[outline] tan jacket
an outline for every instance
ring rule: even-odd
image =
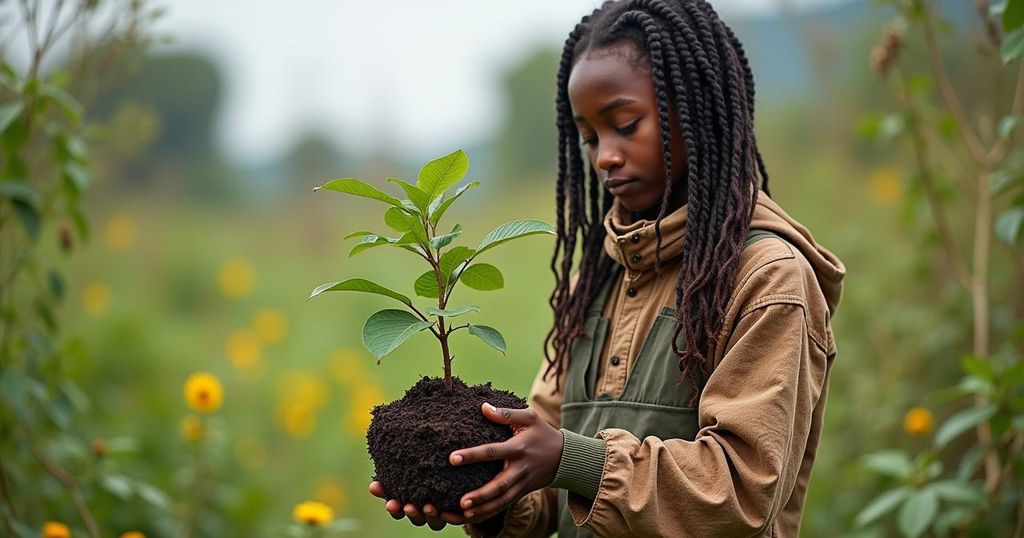
[[[603,441],[603,469],[596,469],[595,500],[570,491],[569,505],[575,524],[599,536],[758,536],[797,537],[809,478],[821,432],[829,374],[836,351],[830,321],[841,295],[845,267],[833,254],[816,244],[811,234],[761,191],[750,228],[771,231],[786,239],[770,238],[752,243],[741,255],[736,287],[728,304],[719,348],[712,351],[712,372],[699,398],[699,431],[694,441],[649,437],[641,440],[622,429],[604,429],[596,436]],[[662,220],[662,274],[654,272],[655,237],[653,221],[632,222],[629,212],[615,204],[606,218],[606,253],[626,268],[605,309],[611,323],[593,393],[621,394],[632,365],[657,314],[666,306],[675,308],[675,294],[686,216],[685,206]],[[557,527],[557,489],[545,488],[523,497],[509,509],[502,537],[548,537]],[[561,393],[552,395],[553,379],[543,380],[543,364],[531,389],[531,407],[556,428],[560,426]],[[576,455],[563,452],[563,467]],[[619,358],[612,367],[609,357]]]

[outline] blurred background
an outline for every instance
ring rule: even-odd
[[[26,24],[26,7],[36,6],[40,26],[65,3],[0,1],[1,48],[8,81],[27,80],[31,70],[80,104],[66,106],[82,116],[65,128],[84,148],[38,127],[65,145],[55,178],[88,184],[88,191],[39,213],[32,242],[41,267],[37,280],[56,297],[48,311],[56,328],[27,333],[24,348],[11,348],[0,382],[5,417],[0,454],[9,535],[37,535],[45,521],[62,521],[83,537],[91,533],[70,491],[77,490],[108,536],[134,529],[152,536],[277,536],[293,531],[293,506],[310,499],[332,507],[338,536],[413,536],[430,532],[391,519],[365,490],[373,474],[364,439],[371,406],[397,398],[422,375],[441,375],[436,342],[420,334],[378,365],[361,344],[361,324],[387,300],[353,293],[306,299],[320,283],[362,275],[409,294],[419,272],[408,267],[408,254],[391,248],[348,258],[351,230],[383,230],[380,206],[312,188],[336,177],[355,177],[383,187],[385,177],[414,178],[423,162],[461,148],[471,160],[468,179],[481,181],[445,218],[464,225],[462,244],[472,245],[497,224],[522,217],[554,221],[554,77],[562,41],[596,0],[523,0],[509,4],[465,0],[350,2],[157,1],[100,3],[79,47],[72,38],[56,43],[36,66],[32,43],[46,38]],[[712,3],[746,46],[757,83],[757,132],[776,200],[847,264],[849,278],[835,324],[839,353],[832,375],[826,423],[803,522],[803,535],[889,536],[907,530],[895,517],[856,520],[870,501],[901,477],[869,472],[861,457],[883,450],[904,450],[915,469],[941,461],[951,470],[970,448],[964,438],[923,462],[911,456],[933,446],[934,425],[971,403],[934,395],[961,379],[961,358],[972,353],[972,295],[960,286],[941,245],[950,238],[971,254],[974,206],[958,196],[955,163],[938,164],[935,177],[952,238],[936,226],[904,104],[938,92],[929,74],[924,41],[915,34],[914,6],[925,5],[936,15],[940,54],[969,115],[1000,123],[988,108],[1010,103],[1016,71],[1012,64],[989,85],[991,65],[977,59],[1002,11],[986,2],[875,2],[851,0],[722,0]],[[551,236],[534,236],[495,250],[490,260],[506,274],[505,290],[493,294],[460,288],[460,300],[484,306],[477,319],[501,330],[509,344],[506,358],[469,337],[455,336],[455,373],[473,384],[487,381],[525,396],[542,359],[549,314]],[[1018,223],[1007,243],[991,244],[992,339],[1009,342],[1024,305]],[[875,44],[892,20],[906,45],[906,85],[882,78]],[[184,381],[197,370],[213,373],[222,385],[223,401],[206,415],[190,404]],[[955,123],[937,102],[928,112],[958,155]],[[5,291],[8,320],[32,297],[28,285]],[[12,261],[21,225],[8,218],[0,257]],[[6,154],[7,178],[37,165]],[[3,190],[27,230],[33,221],[16,203],[21,189]],[[60,358],[47,367],[15,366],[35,356]],[[73,489],[43,462],[56,463],[76,479]],[[28,113],[20,108],[0,125],[19,127]],[[11,135],[6,145],[31,154],[34,146]],[[29,91],[6,86],[7,104]],[[1019,342],[988,350],[1019,353]]]

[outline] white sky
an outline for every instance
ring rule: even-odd
[[[518,0],[499,3],[493,0],[297,0],[282,2],[243,0],[155,0],[169,9],[156,29],[176,40],[171,49],[201,49],[210,52],[226,73],[227,90],[217,138],[232,157],[248,161],[264,161],[280,154],[304,128],[316,127],[325,131],[349,149],[359,150],[385,142],[404,154],[430,155],[484,137],[501,122],[499,77],[502,69],[545,42],[560,46],[572,26],[601,0]],[[797,8],[839,3],[844,0],[711,0],[724,17],[775,12],[781,4]]]

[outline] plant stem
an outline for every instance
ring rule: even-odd
[[[97,538],[101,536],[97,523],[87,504],[75,479],[55,462],[49,459],[39,448],[24,425],[19,424],[23,435],[30,450],[46,471],[60,482],[69,493],[78,512],[82,518],[91,536]]]
[[[17,509],[10,494],[5,471],[4,472],[3,458],[0,456],[0,493],[2,493],[4,501],[8,506],[10,514],[4,518],[4,524],[10,534],[14,536],[14,530],[12,525],[11,518],[17,519],[19,517]]]

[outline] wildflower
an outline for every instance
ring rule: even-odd
[[[98,458],[102,458],[106,455],[108,448],[106,442],[102,439],[94,439],[91,443],[91,449],[94,455]]]
[[[314,501],[306,501],[295,506],[293,512],[293,517],[295,521],[301,524],[315,526],[325,526],[331,522],[334,518],[333,510],[328,506],[322,503]]]
[[[191,408],[200,413],[207,413],[218,410],[222,404],[223,394],[222,385],[217,377],[207,372],[198,372],[193,374],[185,381],[184,390],[185,400]]]
[[[346,415],[345,424],[350,434],[359,437],[364,436],[369,427],[372,418],[371,409],[385,401],[384,395],[380,389],[372,384],[355,388],[354,396]]]
[[[222,292],[227,296],[231,298],[239,298],[248,294],[252,289],[254,281],[254,276],[252,268],[246,261],[239,259],[233,259],[225,263],[222,267],[219,274],[219,285]]]
[[[892,26],[886,26],[880,40],[873,50],[871,57],[871,66],[874,72],[880,77],[885,78],[892,65],[898,61],[898,57],[903,44],[903,37],[901,33]]]
[[[914,407],[907,412],[904,418],[903,425],[904,431],[908,434],[914,436],[919,436],[929,433],[934,428],[934,418],[932,414],[928,409],[921,407]]]
[[[347,502],[347,498],[344,490],[338,480],[332,478],[324,481],[316,488],[314,498],[319,501],[324,503],[336,510],[342,510]]]
[[[267,308],[259,311],[253,320],[252,325],[255,333],[263,343],[270,344],[275,344],[281,342],[287,334],[288,330],[288,325],[286,320],[282,314],[275,309]]]
[[[146,538],[143,532],[135,531],[129,531],[121,534],[119,538]]]
[[[182,419],[179,426],[182,437],[191,442],[198,442],[204,437],[205,429],[203,422],[200,418],[192,415],[188,415]]]
[[[68,538],[71,536],[69,528],[63,523],[52,521],[48,521],[43,526],[42,532],[43,538]]]
[[[295,438],[300,438],[307,437],[312,434],[316,426],[315,413],[313,408],[304,403],[294,403],[282,406],[279,412],[279,424],[284,431]]]
[[[225,345],[225,352],[236,368],[243,369],[247,369],[257,365],[262,359],[262,349],[259,338],[251,331],[242,329],[232,332],[229,336]]]
[[[100,282],[92,282],[85,287],[82,293],[82,304],[87,314],[93,317],[98,317],[102,315],[109,309],[111,302],[111,290],[108,284]]]
[[[119,214],[111,218],[106,227],[105,232],[105,237],[108,247],[114,251],[125,251],[129,250],[136,244],[138,234],[136,221],[130,215],[124,214]]]
[[[869,198],[878,205],[890,205],[898,200],[902,194],[902,186],[898,171],[890,167],[882,167],[875,170],[871,175],[867,183],[867,187]]]

